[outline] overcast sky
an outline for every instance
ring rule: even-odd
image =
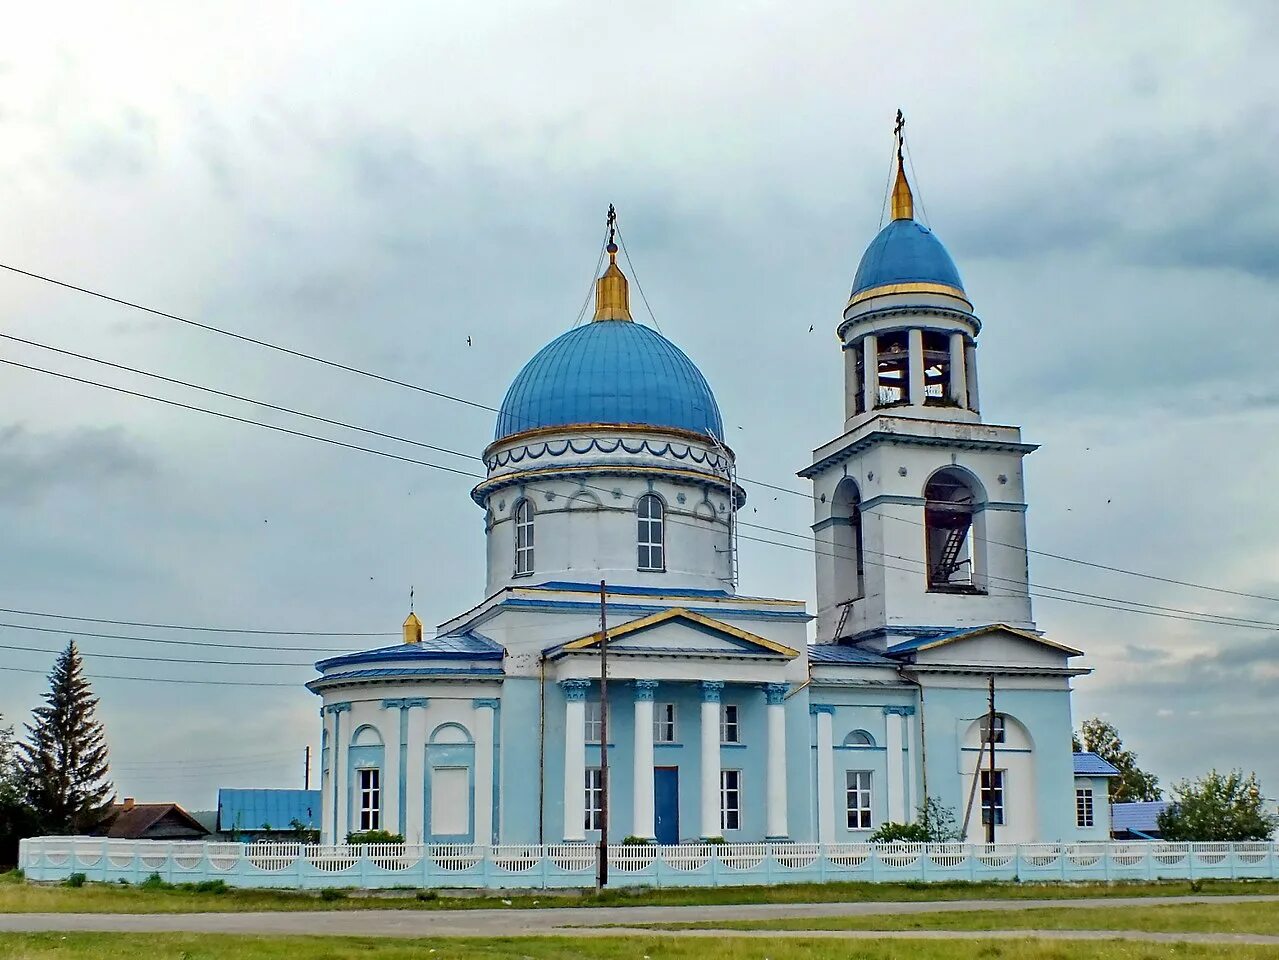
[[[793,473],[842,428],[842,364],[834,333],[859,256],[878,227],[897,107],[906,110],[919,210],[949,246],[984,325],[979,354],[984,415],[1044,446],[1026,462],[1034,549],[1279,599],[1277,311],[1279,300],[1279,73],[1272,67],[1279,20],[1272,4],[642,4],[306,4],[27,5],[7,17],[0,48],[0,261],[493,406],[534,351],[573,324],[587,293],[608,202],[617,203],[629,251],[660,327],[701,367],[717,394],[742,475],[805,490]],[[411,583],[429,625],[482,599],[483,529],[467,478],[298,439],[0,365],[0,606],[118,620],[274,629],[397,633]],[[318,743],[317,700],[301,686],[313,673],[304,664],[343,641],[79,626],[81,630],[275,647],[264,651],[81,637],[90,674],[277,683],[258,687],[96,680],[120,793],[209,809],[219,786],[300,787],[303,745]],[[1095,673],[1077,683],[1075,717],[1106,716],[1164,781],[1233,766],[1259,770],[1268,795],[1279,795],[1274,709],[1279,690],[1277,631],[1203,624],[1039,599],[1036,619],[1049,637],[1084,648]],[[492,414],[329,369],[0,271],[0,331],[477,455],[491,438]],[[1279,602],[1186,588],[1032,556],[1034,582],[1095,595],[1279,624]],[[64,636],[0,626],[0,710],[6,723],[26,721]],[[361,443],[357,436],[0,340],[1,357]],[[744,541],[742,590],[813,601],[812,557]],[[749,521],[802,532],[812,520],[806,499],[750,488]],[[378,448],[470,470],[468,461],[383,440]],[[5,624],[78,626],[9,612]],[[105,655],[184,658],[182,664],[108,659]]]

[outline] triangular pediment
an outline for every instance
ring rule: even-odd
[[[683,608],[670,608],[609,629],[609,651],[620,654],[639,653],[721,656],[728,655],[798,657],[799,651],[724,622]],[[598,631],[565,644],[561,649],[565,652],[590,650],[599,646],[603,635]]]
[[[990,624],[937,635],[920,637],[889,647],[888,654],[895,657],[908,655],[918,664],[988,664],[1001,666],[1048,667],[1065,667],[1069,658],[1082,656],[1084,652],[1039,635],[1003,624]]]

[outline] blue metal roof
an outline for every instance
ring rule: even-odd
[[[898,219],[885,226],[867,248],[859,264],[852,287],[852,295],[883,285],[916,282],[939,283],[963,290],[963,283],[957,268],[943,244],[928,227],[914,220]]]
[[[341,680],[397,677],[412,677],[477,676],[486,677],[491,676],[500,677],[504,675],[504,670],[500,667],[393,667],[389,668],[362,669],[346,672],[330,674],[307,683],[308,688],[317,689],[316,685],[322,687],[332,681]]]
[[[218,827],[220,831],[232,833],[238,831],[258,832],[268,828],[273,831],[288,831],[294,819],[305,826],[318,828],[321,815],[321,794],[320,790],[241,789],[221,788],[218,792]]]
[[[390,646],[352,653],[326,659],[315,663],[318,670],[358,664],[382,664],[432,660],[501,660],[505,652],[503,646],[471,630],[460,634],[425,638],[417,644],[400,643]]]
[[[1171,805],[1169,801],[1116,803],[1111,805],[1112,821],[1112,832],[1117,833],[1125,832],[1146,833],[1158,830],[1157,819],[1160,813]]]
[[[897,662],[873,652],[849,645],[832,643],[810,644],[807,649],[810,663],[872,664],[877,665],[898,666]]]
[[[675,428],[723,439],[722,421],[714,395],[700,371],[678,347],[652,329],[631,321],[610,320],[591,322],[562,334],[542,349],[521,370],[507,392],[497,420],[495,440],[536,428],[593,424],[633,424]]]
[[[1073,754],[1074,772],[1076,776],[1120,777],[1120,771],[1112,764],[1094,752],[1077,752]]]

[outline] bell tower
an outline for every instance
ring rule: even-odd
[[[924,633],[994,623],[1034,629],[1028,586],[1022,458],[1036,447],[1022,442],[1019,427],[986,424],[981,415],[976,366],[977,338],[982,328],[949,253],[929,227],[915,219],[915,202],[905,169],[904,120],[899,110],[895,130],[897,162],[888,224],[876,235],[861,258],[837,333],[845,358],[845,402],[843,434],[814,451],[813,463],[799,474],[813,482],[819,642],[855,643],[878,649]]]

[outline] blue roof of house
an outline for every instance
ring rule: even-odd
[[[425,660],[501,660],[505,652],[503,647],[490,639],[471,630],[458,634],[429,637],[416,644],[403,643],[329,658],[315,663],[318,670],[358,664],[395,664]]]
[[[811,644],[807,647],[810,663],[819,663],[867,664],[897,666],[897,662],[876,653],[852,646],[833,643]]]
[[[1112,764],[1094,752],[1077,752],[1073,754],[1074,772],[1075,776],[1120,777],[1120,771]]]
[[[1172,804],[1168,801],[1150,801],[1144,802],[1115,803],[1111,805],[1112,822],[1112,831],[1118,833],[1126,831],[1144,833],[1157,830],[1157,817]]]
[[[321,794],[319,790],[253,789],[221,788],[218,792],[218,827],[221,832],[250,831],[255,832],[268,828],[274,831],[288,831],[294,819],[305,826],[318,827],[321,815]]]
[[[869,245],[859,264],[852,287],[852,295],[882,286],[905,283],[935,283],[955,288],[962,296],[964,291],[961,277],[946,248],[928,227],[912,219],[896,219],[885,226]]]
[[[722,419],[715,397],[701,372],[677,346],[650,328],[631,321],[611,320],[586,323],[561,335],[542,348],[515,377],[501,405],[494,434],[497,440],[529,430],[549,427],[598,424],[633,425],[675,428],[723,439]]]

